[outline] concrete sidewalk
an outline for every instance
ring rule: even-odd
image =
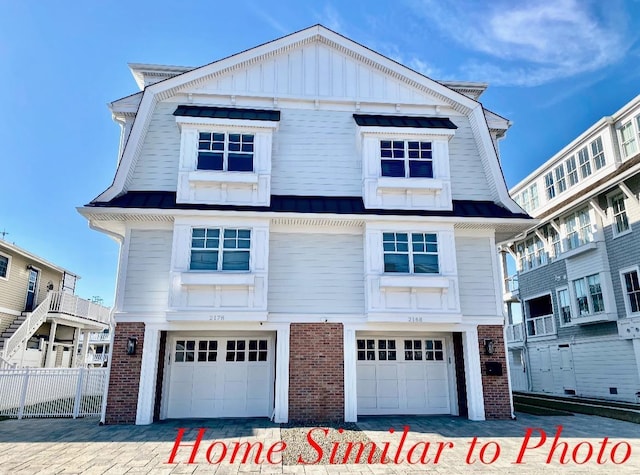
[[[358,425],[380,449],[387,448],[388,464],[282,465],[277,443],[281,440],[279,426],[263,419],[221,420],[185,420],[164,422],[148,426],[99,426],[95,419],[37,419],[0,421],[0,474],[158,474],[214,473],[219,475],[261,473],[331,474],[442,473],[461,473],[478,471],[486,473],[583,473],[640,473],[640,425],[592,416],[543,417],[520,414],[517,421],[497,421],[475,422],[453,417],[390,417],[362,418]],[[206,450],[214,441],[218,441],[215,450],[235,442],[260,442],[264,445],[263,460],[269,447],[275,446],[270,463],[231,463],[209,464],[206,459]],[[528,446],[537,446],[540,441],[541,429],[546,433],[547,441],[538,448],[524,451],[520,463],[515,465],[528,429],[534,430]],[[562,427],[559,442],[567,442],[566,465],[559,462],[564,446],[560,444],[547,462],[558,426]],[[168,464],[180,428],[187,429],[175,454],[174,464]],[[192,464],[188,463],[200,428],[206,428]],[[623,463],[616,465],[610,459],[621,462],[629,449],[631,456]],[[470,455],[471,443],[477,436],[477,441]],[[499,448],[500,452],[494,463],[490,463]],[[479,460],[481,451],[486,464]]]

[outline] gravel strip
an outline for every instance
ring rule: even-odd
[[[316,425],[310,424],[303,426],[281,425],[281,438],[286,444],[286,448],[283,454],[283,465],[300,465],[299,460],[316,465],[343,464],[367,464],[373,442],[355,423],[345,423],[338,425],[320,424]],[[379,463],[382,454],[380,449],[376,447],[372,459],[372,463]],[[356,462],[357,457],[360,447],[358,443],[367,444],[362,454]],[[349,453],[345,459],[346,450],[349,449]],[[311,444],[315,443],[318,447]]]

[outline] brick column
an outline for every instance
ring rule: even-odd
[[[510,396],[507,370],[506,353],[503,335],[503,326],[499,325],[485,325],[483,326],[478,326],[478,337],[484,397],[485,415],[486,419],[511,419],[511,411]],[[502,364],[502,376],[487,375],[485,362],[497,362]],[[493,340],[495,352],[493,355],[485,355],[484,342],[485,338]]]
[[[292,323],[290,329],[289,407],[289,421],[331,421],[344,420],[344,372],[343,325],[334,323]]]
[[[115,330],[110,366],[110,373],[105,422],[109,424],[135,424],[136,418],[142,358],[144,343],[144,333],[145,327],[144,323],[118,323]],[[126,355],[127,340],[131,337],[137,337],[136,355]]]

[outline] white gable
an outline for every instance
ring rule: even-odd
[[[314,41],[308,42],[291,49],[285,49],[261,61],[242,64],[222,75],[216,76],[204,83],[181,91],[195,94],[241,96],[265,96],[277,98],[289,98],[319,100],[376,102],[404,104],[422,104],[432,106],[449,106],[443,97],[416,87],[399,74],[390,74],[384,71],[380,64],[362,60],[352,51],[321,41],[322,37],[317,37]]]

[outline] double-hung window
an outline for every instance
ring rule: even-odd
[[[578,183],[578,177],[575,156],[570,156],[565,162],[566,167],[569,186],[572,186]]]
[[[252,172],[254,169],[253,161],[254,157],[254,135],[250,134],[227,133],[217,132],[199,132],[197,167],[198,170],[233,171],[244,172]]]
[[[403,273],[422,274],[424,273],[435,274],[439,273],[439,266],[437,234],[433,233],[407,233],[385,232],[383,236],[384,272],[395,273]]]
[[[591,170],[591,165],[587,147],[585,147],[578,151],[578,155],[580,167],[581,177],[584,179],[591,175],[592,171]]]
[[[614,226],[614,232],[616,235],[621,234],[629,230],[630,228],[626,212],[624,198],[624,194],[618,194],[611,198],[611,204],[613,212]]]
[[[433,178],[433,157],[432,142],[424,141],[380,140],[381,175],[384,177],[412,177]]]
[[[566,220],[567,244],[569,249],[574,249],[587,243],[593,241],[589,211],[588,209],[584,209],[577,212]]]
[[[564,167],[561,163],[559,166],[555,168],[555,175],[557,190],[558,194],[563,192],[565,191],[567,187],[565,179],[565,176]]]
[[[548,235],[550,240],[554,258],[558,258],[562,252],[562,247],[561,242],[560,235],[553,226],[549,225],[548,228]]]
[[[635,154],[638,150],[636,138],[632,123],[633,122],[629,121],[620,128],[621,141],[623,153],[625,158],[629,157]]]
[[[247,229],[201,228],[192,228],[191,245],[190,270],[223,271],[248,271],[250,259],[251,230]]]
[[[553,199],[556,195],[553,172],[550,172],[545,175],[545,179],[546,195],[548,200]]]
[[[562,323],[571,323],[571,309],[569,293],[567,288],[564,288],[557,291],[558,302],[560,317]]]
[[[600,282],[599,274],[597,274],[578,279],[573,281],[576,299],[578,314],[581,316],[604,312],[604,303],[602,290]]]
[[[591,149],[594,166],[597,171],[602,168],[606,165],[606,161],[604,153],[602,139],[598,136],[591,144]]]
[[[8,278],[9,260],[9,257],[4,255],[0,254],[0,278],[4,279]]]
[[[625,295],[627,310],[628,314],[633,314],[640,313],[640,282],[638,270],[635,269],[630,271],[622,273],[623,281],[623,287]]]

